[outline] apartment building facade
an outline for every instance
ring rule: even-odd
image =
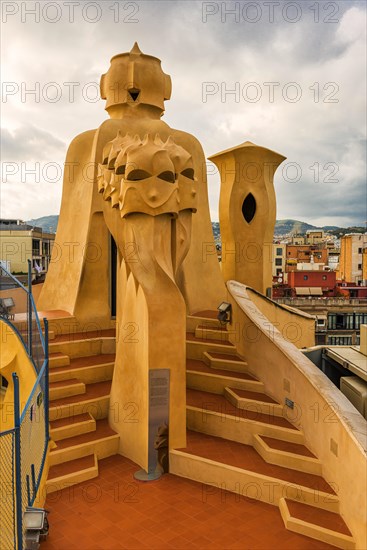
[[[15,274],[23,274],[27,273],[28,267],[28,260],[32,261],[32,270],[35,276],[43,275],[47,272],[51,257],[52,250],[56,234],[43,231],[42,228],[29,225],[20,220],[6,219],[0,219],[0,259],[9,267],[11,272]]]
[[[339,268],[337,272],[337,279],[348,285],[349,284],[354,284],[360,286],[366,285],[367,279],[367,262],[366,258],[367,250],[367,233],[363,234],[351,233],[352,234],[347,234],[341,238]]]

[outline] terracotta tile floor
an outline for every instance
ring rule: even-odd
[[[305,550],[325,550],[335,548],[328,545],[286,530],[277,507],[248,499],[169,474],[157,481],[148,483],[137,482],[132,475],[139,467],[120,455],[99,461],[99,477],[48,496],[46,507],[49,511],[50,533],[47,541],[41,545],[41,550],[76,550],[171,549]]]

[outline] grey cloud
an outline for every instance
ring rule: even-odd
[[[320,9],[320,23],[313,21],[314,0],[296,1],[302,7],[303,19],[293,24],[285,21],[279,14],[287,1],[281,0],[274,23],[269,23],[263,9],[263,17],[258,23],[234,22],[232,16],[223,24],[219,15],[209,17],[206,24],[202,19],[203,2],[198,1],[156,2],[138,2],[137,23],[113,23],[112,0],[102,2],[103,16],[98,24],[83,22],[78,7],[73,25],[63,19],[57,24],[22,24],[14,18],[3,26],[4,37],[10,46],[2,54],[3,77],[9,80],[50,82],[99,82],[100,75],[108,70],[110,56],[130,49],[136,39],[143,51],[162,59],[162,68],[172,76],[173,92],[164,119],[171,126],[191,132],[199,138],[207,156],[248,139],[286,155],[289,161],[299,162],[303,171],[302,184],[288,184],[277,176],[276,182],[278,209],[281,217],[311,219],[327,217],[332,225],[333,217],[360,220],[365,202],[365,156],[362,151],[362,141],[365,135],[365,55],[360,35],[367,4],[356,1],[318,2]],[[16,154],[34,161],[40,157],[64,159],[66,146],[76,134],[99,125],[106,118],[103,101],[89,102],[77,92],[73,103],[64,95],[58,103],[21,103],[18,97],[3,106],[9,127],[19,129],[4,132],[3,144],[4,148],[3,159],[12,160]],[[225,84],[229,90],[238,81],[242,87],[248,82],[280,81],[281,86],[290,81],[298,82],[304,92],[298,104],[287,103],[279,94],[272,105],[264,96],[259,103],[248,103],[241,98],[238,103],[229,97],[223,102],[220,93],[202,102],[202,84],[207,81]],[[309,167],[314,163],[338,162],[340,166],[340,182],[331,187],[314,185]],[[49,199],[44,201],[42,212],[34,196],[30,192],[25,219],[58,211],[61,186],[58,193],[47,191]],[[309,89],[317,81],[321,89],[326,82],[336,82],[339,87],[338,103],[313,102],[313,91]],[[219,178],[211,176],[209,190],[212,212],[218,211]],[[332,11],[323,7],[332,4],[338,4],[340,23],[325,24],[322,19]],[[127,9],[119,15],[129,15]]]
[[[65,145],[62,141],[49,132],[36,127],[30,124],[25,124],[13,131],[9,131],[6,127],[1,129],[1,153],[2,161],[10,162],[19,161],[36,160],[59,157],[60,153],[60,149],[64,149]]]

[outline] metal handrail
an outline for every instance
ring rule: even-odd
[[[28,289],[14,276],[4,267],[0,268],[6,275],[13,280],[17,287],[21,288],[26,293],[27,297],[28,310],[27,313],[27,322],[28,342],[26,346],[24,339],[21,334],[15,323],[13,323],[8,319],[0,315],[16,332],[27,349],[29,356],[34,364],[34,359],[32,351],[32,340],[33,336],[32,331],[32,326],[33,314],[35,319],[44,354],[46,354],[46,347],[45,340],[32,292],[32,272],[31,261],[28,259]]]
[[[26,292],[28,309],[27,314],[27,323],[28,343],[26,344],[18,327],[7,318],[0,316],[14,331],[19,338],[31,361],[36,372],[36,380],[27,398],[22,412],[20,406],[19,380],[16,373],[12,374],[14,390],[14,428],[0,433],[0,437],[5,437],[12,434],[14,438],[13,457],[12,465],[15,482],[15,488],[13,504],[14,514],[14,530],[13,534],[15,549],[21,550],[25,547],[23,517],[25,510],[25,503],[22,497],[22,490],[24,483],[24,475],[28,486],[30,478],[32,482],[32,496],[28,487],[27,505],[32,506],[39,488],[47,454],[49,437],[49,386],[48,365],[49,361],[48,344],[48,322],[46,318],[43,319],[44,327],[44,335],[32,293],[31,264],[29,259],[28,264],[28,289],[5,268],[1,267],[2,271],[15,282],[17,287]],[[22,445],[21,438],[21,429],[26,425],[29,411],[33,408],[32,403],[35,399],[36,393],[40,388],[44,395],[44,436],[42,457],[39,453],[41,441],[37,441],[38,445],[31,447]],[[40,366],[40,359],[34,354],[32,343],[33,337],[32,326],[33,320],[35,320],[40,343],[43,351],[43,360]],[[33,452],[30,462],[30,472],[23,468],[23,461],[28,452]],[[35,465],[38,461],[37,472]],[[27,458],[24,463],[27,464]]]

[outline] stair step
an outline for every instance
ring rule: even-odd
[[[285,418],[271,414],[267,414],[256,411],[237,408],[222,395],[196,390],[187,388],[187,424],[188,428],[208,434],[223,437],[242,443],[251,445],[253,441],[253,435],[259,433],[268,436],[299,443],[303,443],[303,434]]]
[[[225,328],[221,327],[213,327],[202,325],[198,325],[195,330],[195,337],[211,342],[212,340],[221,342],[229,342],[229,334]]]
[[[225,388],[224,393],[225,398],[233,405],[238,408],[247,410],[281,417],[286,415],[286,409],[266,394],[260,391],[250,391],[247,389],[240,389],[232,386]]]
[[[204,310],[202,311],[201,311],[191,314],[192,317],[194,317],[207,320],[217,320],[218,312],[218,310]]]
[[[53,341],[49,345],[50,352],[54,353],[59,352],[67,355],[71,358],[75,358],[87,356],[98,355],[105,353],[115,353],[115,329],[107,329],[109,330],[104,330],[85,332],[79,332],[68,334],[63,334],[57,335]]]
[[[253,442],[254,447],[263,459],[268,463],[300,471],[317,475],[322,475],[322,463],[303,445],[255,434]]]
[[[74,378],[61,381],[49,382],[49,394],[50,402],[60,399],[78,395],[84,394],[86,390],[85,384],[79,380]]]
[[[217,328],[222,328],[223,326],[217,318],[218,311],[212,312],[214,316],[210,317],[205,316],[207,315],[202,315],[198,314],[188,315],[186,320],[187,330],[193,332],[194,332],[198,324],[205,325],[206,327]]]
[[[317,505],[329,510],[336,510],[338,506],[338,501],[334,491],[322,477],[292,470],[285,467],[271,465],[265,462],[252,446],[230,441],[222,438],[195,432],[189,430],[187,434],[187,448],[170,451],[170,472],[191,479],[212,485],[275,505],[278,505],[280,500],[285,494],[291,498],[300,498],[310,504],[317,500]]]
[[[114,354],[99,354],[101,355],[88,356],[71,359],[70,364],[66,366],[62,366],[54,368],[50,371],[50,382],[64,380],[71,377],[75,377],[87,384],[103,381],[111,380],[112,378],[114,366],[115,356]]]
[[[86,391],[83,395],[69,397],[55,400],[50,403],[49,416],[51,421],[84,413],[89,413],[96,419],[104,418],[108,415],[109,400],[111,385],[111,381],[86,384]]]
[[[49,331],[54,331],[55,335],[63,333],[69,333],[74,330],[77,323],[75,317],[71,315],[67,312],[63,310],[54,310],[50,311],[38,311],[38,313],[42,329],[44,329],[44,318],[45,316],[48,320]]]
[[[114,329],[108,329],[91,331],[87,331],[73,332],[65,334],[58,334],[55,338],[53,343],[70,342],[85,340],[96,339],[106,337],[115,337],[117,331],[113,328]]]
[[[50,423],[50,434],[53,440],[56,441],[70,437],[90,432],[95,430],[96,426],[96,422],[94,418],[88,413],[87,413],[77,415],[52,421]]]
[[[235,347],[229,342],[224,341],[216,339],[207,340],[207,339],[196,337],[194,332],[186,332],[186,352],[188,358],[201,360],[205,352],[211,351],[224,353],[228,352],[233,354]]]
[[[211,368],[216,369],[228,370],[236,372],[246,372],[248,365],[244,360],[238,356],[232,353],[225,354],[212,351],[208,352],[204,352],[203,359]]]
[[[337,513],[325,510],[321,510],[311,505],[294,501],[288,498],[281,498],[279,504],[280,511],[286,528],[294,532],[311,537],[315,539],[335,546],[342,549],[349,550],[355,548],[355,543],[351,533],[341,516]]]
[[[268,447],[272,449],[295,454],[305,457],[312,458],[316,458],[316,456],[305,446],[301,444],[297,444],[286,441],[268,437],[264,436],[258,436],[266,443]]]
[[[46,484],[46,490],[47,494],[64,489],[81,482],[98,477],[98,461],[95,453],[60,464],[56,465],[50,467]]]
[[[206,339],[199,337],[196,336],[195,333],[187,332],[186,335],[186,341],[188,342],[192,342],[208,344],[208,341]],[[209,343],[210,345],[214,345],[216,344],[219,346],[224,346],[226,350],[227,349],[234,350],[234,346],[232,343],[228,342],[223,342],[222,340],[218,339],[211,339]]]
[[[216,412],[222,415],[227,415],[268,424],[272,424],[295,431],[298,431],[296,427],[291,424],[287,419],[274,416],[270,414],[265,414],[250,410],[240,409],[231,404],[224,396],[202,391],[187,389],[187,405],[200,408],[209,412]],[[208,410],[208,406],[213,407]]]
[[[202,361],[191,359],[186,359],[186,368],[187,374],[186,378],[187,382],[187,387],[194,389],[212,392],[213,393],[223,394],[224,390],[229,385],[244,389],[252,389],[255,391],[260,391],[264,389],[264,384],[248,373],[242,373],[225,370],[213,369]]]
[[[62,367],[65,366],[69,365],[70,361],[70,360],[69,356],[60,352],[56,352],[54,353],[50,353],[49,358],[49,362],[50,374],[54,368]]]
[[[50,451],[50,465],[54,465],[58,464],[86,456],[95,453],[98,459],[107,457],[117,453],[119,444],[119,435],[109,426],[108,419],[102,419],[96,421],[96,427],[95,431],[63,439],[57,442],[57,447]]]

